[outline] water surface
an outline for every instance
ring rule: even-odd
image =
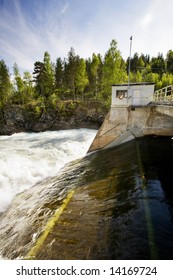
[[[57,259],[173,259],[173,225],[172,221],[173,209],[173,143],[171,139],[163,138],[144,138],[136,141],[132,141],[117,147],[90,154],[70,163],[55,176],[46,179],[17,196],[9,208],[1,215],[0,244],[1,255],[8,258]],[[64,204],[65,200],[66,204],[59,218],[55,220],[55,214]],[[67,203],[66,199],[73,190],[72,198]],[[45,231],[49,231],[45,239],[41,239]],[[54,218],[53,227],[46,227]],[[31,250],[35,245],[38,250]]]

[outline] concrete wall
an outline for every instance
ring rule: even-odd
[[[161,108],[158,106],[149,107],[151,106],[139,107],[119,107],[111,107],[111,108],[96,136],[88,151],[89,152],[110,147],[115,146],[128,141],[134,139],[138,137],[142,137],[148,135],[164,136],[168,136],[173,137],[173,106],[165,106]]]
[[[173,107],[168,105],[169,106],[163,105],[158,105],[160,106],[156,106],[156,111],[161,114],[164,115],[162,114],[173,117]]]

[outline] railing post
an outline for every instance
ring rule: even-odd
[[[167,99],[167,87],[165,88],[164,101],[168,100]]]
[[[167,86],[154,92],[153,95],[153,101],[156,102],[160,102],[169,101],[169,102],[173,101],[173,85],[168,85],[170,86]]]

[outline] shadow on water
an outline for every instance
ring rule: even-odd
[[[107,241],[106,246],[102,250],[102,254],[106,247],[107,253],[104,258],[109,259],[173,259],[173,226],[172,222],[173,208],[173,190],[172,186],[173,182],[173,143],[171,139],[167,138],[143,138],[129,143],[105,152],[104,157],[106,156],[106,161],[112,164],[119,169],[118,180],[112,180],[108,188],[114,198],[114,202],[111,206],[111,217],[109,221],[109,227],[107,224]],[[110,206],[111,199],[106,198],[107,204],[105,208],[105,216],[107,215],[106,211]],[[93,250],[94,258],[98,258],[98,252],[100,250]],[[102,155],[99,153],[98,158]],[[100,254],[99,258],[103,257]]]
[[[143,201],[143,191],[142,187],[143,181],[141,177],[140,171],[138,166],[139,162],[137,150],[135,142],[131,142],[112,149],[106,150],[96,154],[96,158],[91,161],[92,168],[93,170],[95,165],[100,167],[100,173],[107,178],[111,177],[103,192],[104,196],[99,206],[103,204],[103,211],[99,212],[100,217],[102,214],[101,229],[99,230],[98,241],[91,254],[92,258],[107,259],[146,259],[150,258],[150,252],[148,242],[147,230],[145,212]],[[94,193],[97,198],[100,194],[100,187],[98,186],[97,191]],[[90,193],[93,194],[93,185]]]
[[[54,224],[44,242],[33,256],[37,259],[173,259],[173,187],[173,143],[170,139],[144,138],[136,141],[132,141],[117,147],[90,154],[82,159],[69,164],[58,176],[44,181],[22,194],[23,201],[20,196],[16,198],[11,206],[2,216],[0,222],[1,227],[0,232],[1,237],[0,250],[4,257],[10,258],[25,257],[27,253],[35,244],[34,238],[38,239],[45,225],[71,189],[75,190],[72,198],[58,220]]]
[[[147,184],[146,193],[147,198],[151,216],[153,229],[153,233],[155,240],[155,244],[157,249],[158,257],[161,259],[173,259],[173,193],[173,141],[169,138],[153,138],[147,139],[144,138],[139,142],[141,154],[142,162],[144,169]]]

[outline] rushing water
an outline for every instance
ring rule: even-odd
[[[173,143],[171,139],[145,138],[133,141],[117,147],[90,154],[80,159],[71,162],[55,176],[43,180],[16,197],[9,208],[0,216],[0,252],[4,258],[59,259],[173,259],[173,191],[172,187],[173,181]],[[35,145],[44,147],[40,153],[40,159],[35,166],[42,160],[46,148],[43,144],[45,138],[43,138],[40,145]],[[76,138],[85,139],[87,131],[76,131]],[[93,138],[95,132],[89,130],[87,140]],[[58,140],[56,135],[53,142],[55,146]]]
[[[63,167],[66,163],[85,155],[90,144],[91,144],[92,140],[96,133],[96,130],[82,129],[74,130],[45,132],[39,133],[20,133],[9,136],[0,136],[0,212],[3,212],[8,206],[16,194],[21,192],[29,188],[39,181],[47,177],[56,175],[59,169]]]

